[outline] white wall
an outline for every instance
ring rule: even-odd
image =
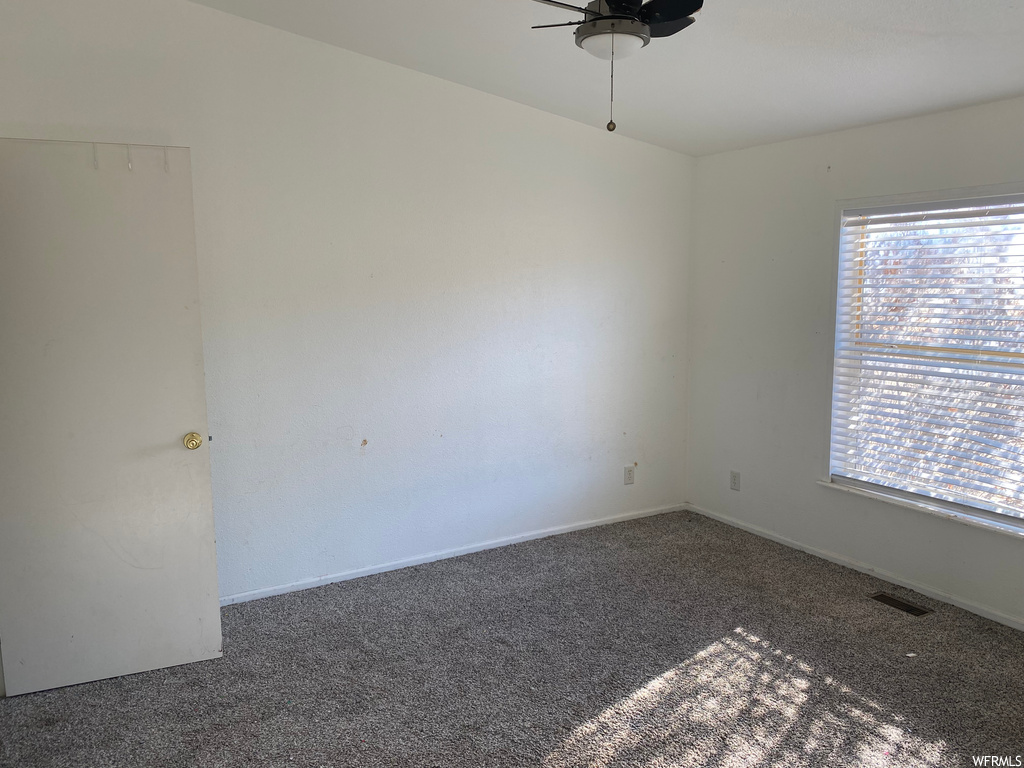
[[[678,507],[686,500],[677,462],[684,450],[685,292],[692,161],[684,157],[439,80],[178,0],[8,0],[0,8],[0,132],[3,136],[181,145],[192,147],[221,595],[232,596],[635,511]],[[635,486],[622,486],[623,465],[639,462]]]
[[[833,264],[835,257],[835,209],[838,200],[1024,181],[1024,99],[1016,100],[702,158],[696,164],[693,255],[690,269],[688,483],[689,501],[696,507],[810,549],[893,577],[1002,620],[1024,627],[1024,539],[995,533],[816,485],[826,475],[833,331]],[[741,471],[742,491],[729,491],[729,470]]]
[[[691,201],[692,160],[464,88],[177,0],[6,0],[0,7],[0,136],[191,145],[206,354],[221,595],[240,595],[633,511],[677,507],[683,501],[804,546],[898,577],[1010,621],[1024,621],[1024,561],[1021,541],[819,487],[827,436],[835,200],[1024,180],[1023,100],[703,158],[696,165],[696,194]],[[622,466],[639,461],[636,486],[622,486]],[[742,492],[728,491],[728,470],[742,471]],[[696,225],[689,258],[691,202]]]

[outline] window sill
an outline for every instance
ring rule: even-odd
[[[820,480],[816,482],[822,486],[923,512],[959,523],[1024,539],[1024,519],[1018,523],[1011,520],[1005,522],[944,507],[940,504],[914,500],[888,493],[883,490],[868,489],[830,480]]]

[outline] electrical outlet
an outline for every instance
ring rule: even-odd
[[[624,469],[624,484],[627,485],[634,484],[634,480],[635,466],[626,466]]]
[[[730,471],[730,489],[736,491],[740,491],[740,473],[736,471]]]

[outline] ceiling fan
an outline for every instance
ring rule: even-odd
[[[575,39],[577,46],[599,58],[611,61],[611,81],[612,107],[614,99],[614,60],[632,54],[649,44],[651,38],[666,37],[678,33],[695,22],[694,16],[703,6],[704,0],[630,0],[594,0],[583,7],[553,0],[533,0],[540,3],[583,14],[583,20],[555,24],[537,25],[533,29],[575,26]],[[607,126],[609,131],[615,131],[615,123],[611,118]]]

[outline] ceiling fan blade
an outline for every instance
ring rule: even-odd
[[[651,38],[667,37],[681,31],[695,22],[695,18],[691,17],[683,17],[683,18],[671,21],[648,23]]]
[[[642,4],[642,0],[606,0],[610,15],[622,15],[637,18]]]
[[[560,27],[571,26],[578,26],[587,22],[583,21],[573,21],[575,22],[570,22],[554,24],[540,25],[532,26],[531,29],[540,29]]]
[[[703,0],[651,0],[642,6],[639,12],[639,17],[641,21],[653,27],[654,24],[677,21],[693,15],[703,7]]]
[[[577,6],[571,5],[566,3],[558,2],[558,0],[533,0],[536,2],[555,7],[565,10],[569,10],[593,16],[599,16],[602,14]]]

